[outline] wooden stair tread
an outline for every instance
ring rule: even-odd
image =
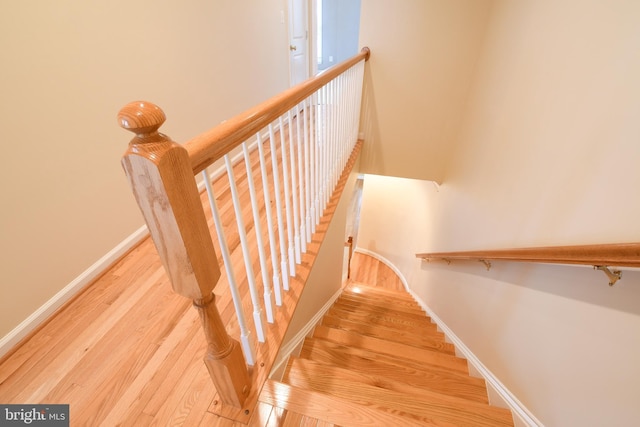
[[[357,374],[341,376],[338,368],[326,367],[325,373],[314,371],[309,373],[293,368],[287,375],[287,382],[291,385],[324,393],[363,405],[410,414],[420,418],[440,420],[461,426],[513,426],[511,413],[507,410],[490,406],[485,404],[424,390],[418,395],[386,389],[362,382]]]
[[[341,318],[348,319],[369,324],[380,324],[399,329],[410,331],[415,331],[417,327],[437,331],[437,326],[431,322],[428,318],[421,319],[415,318],[410,318],[398,316],[391,313],[371,313],[359,311],[338,305],[334,305],[326,312]]]
[[[394,299],[416,302],[411,295],[405,291],[397,291],[381,287],[371,286],[361,282],[352,281],[345,289],[345,292],[354,293],[367,296],[371,298]]]
[[[339,299],[333,303],[332,307],[341,310],[361,314],[365,314],[373,316],[385,316],[390,318],[401,319],[410,322],[414,322],[426,324],[432,324],[430,318],[425,313],[413,312],[408,311],[391,307],[379,307],[355,303]]]
[[[378,426],[382,425],[391,426],[439,426],[443,427],[451,424],[435,423],[429,423],[425,420],[418,420],[405,417],[401,415],[387,412],[374,407],[360,405],[340,398],[293,386],[272,380],[266,380],[259,397],[259,401],[271,405],[310,416],[329,423],[346,426]]]
[[[434,348],[433,342],[444,342],[444,334],[435,330],[423,331],[422,330],[412,333],[408,331],[387,327],[383,325],[366,324],[336,317],[332,315],[325,315],[321,324],[328,327],[350,331],[366,336],[370,336],[395,342],[423,348]]]
[[[489,404],[484,382],[480,379],[479,384],[463,381],[455,381],[455,376],[435,375],[431,376],[428,372],[424,371],[419,374],[431,378],[431,381],[423,381],[419,384],[407,380],[406,376],[396,376],[394,371],[388,369],[380,373],[370,369],[357,370],[304,358],[290,358],[283,381],[290,383],[288,379],[293,375],[313,376],[317,375],[324,376],[329,376],[333,379],[338,381],[342,379],[356,381],[378,387],[421,397],[425,392],[442,394],[460,399],[468,400],[483,404]]]
[[[434,353],[444,356],[455,357],[455,349],[453,345],[443,341],[432,341],[429,348],[421,347],[398,343],[390,343],[386,340],[369,336],[363,335],[350,331],[340,329],[330,328],[319,324],[315,329],[313,336],[319,338],[347,345],[374,351],[379,353],[421,361],[424,359],[423,353]],[[430,358],[433,356],[427,355],[426,358]]]
[[[424,318],[429,318],[425,312],[417,304],[409,303],[399,303],[391,301],[384,302],[376,302],[360,297],[355,297],[343,294],[334,303],[347,306],[351,306],[368,311],[377,311],[388,312],[386,311],[402,314],[410,314]]]
[[[352,302],[369,306],[376,306],[388,309],[392,309],[398,311],[406,311],[418,313],[424,316],[426,315],[424,311],[417,302],[412,299],[408,300],[391,298],[371,298],[367,295],[347,291],[343,291],[338,301]]]
[[[410,354],[403,355],[380,353],[374,348],[366,348],[329,340],[315,336],[308,339],[314,341],[314,345],[334,348],[338,347],[343,351],[349,354],[362,355],[371,358],[381,358],[386,361],[389,360],[394,364],[408,364],[419,369],[424,364],[434,366],[439,368],[468,374],[468,366],[466,360],[452,355],[435,351],[424,350],[418,358],[407,357],[412,355]]]
[[[336,343],[316,338],[306,338],[299,357],[353,369],[377,369],[381,374],[386,369],[390,373],[404,375],[421,375],[427,377],[434,374],[455,375],[472,380],[479,380],[468,376],[467,360],[459,358],[449,358],[445,360],[418,361],[390,356],[359,348],[349,347]],[[420,378],[414,378],[417,382]]]

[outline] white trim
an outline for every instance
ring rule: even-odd
[[[486,382],[488,387],[491,386],[512,412],[516,426],[543,427],[543,425],[497,378],[452,331],[428,306],[417,294],[410,289],[405,278],[399,270],[387,259],[381,255],[369,250],[361,248],[356,248],[355,251],[374,257],[389,267],[398,275],[407,291],[418,303],[432,320],[445,335],[448,340],[456,347],[456,353],[460,352],[470,365],[470,368],[474,368]]]
[[[412,290],[408,291],[427,313],[432,320],[451,341],[454,345],[464,356],[467,360],[479,373],[485,380],[499,395],[504,401],[514,416],[519,418],[521,423],[515,425],[523,425],[533,427],[542,427],[543,425],[495,376],[452,331]]]
[[[0,358],[7,353],[17,344],[45,321],[69,300],[91,283],[113,264],[149,234],[146,226],[142,226],[83,272],[24,320],[16,327],[6,335],[0,339]]]
[[[281,368],[283,364],[287,361],[291,354],[311,331],[312,331],[325,314],[342,293],[343,289],[342,286],[312,318],[294,337],[281,347],[280,352],[282,356],[279,361],[275,362],[270,372],[275,372]]]

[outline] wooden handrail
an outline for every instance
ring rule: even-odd
[[[200,317],[207,342],[207,350],[204,361],[223,405],[238,420],[246,418],[247,410],[241,410],[251,394],[255,398],[261,384],[256,384],[252,391],[252,377],[246,365],[256,363],[248,329],[243,324],[244,315],[240,296],[236,309],[242,344],[229,336],[216,305],[214,290],[221,275],[216,254],[196,181],[194,175],[224,156],[256,134],[263,184],[267,182],[261,133],[268,129],[272,165],[278,165],[276,141],[271,124],[277,120],[283,125],[282,115],[286,114],[289,121],[293,121],[291,110],[330,83],[332,113],[348,116],[339,128],[322,114],[315,114],[317,107],[303,105],[303,120],[297,120],[297,127],[303,121],[305,136],[301,143],[300,128],[297,129],[297,149],[290,131],[289,146],[292,172],[295,167],[293,153],[297,150],[297,172],[301,177],[305,167],[310,169],[309,162],[318,162],[309,153],[311,143],[307,126],[308,119],[324,119],[315,126],[334,126],[333,139],[318,140],[314,151],[323,160],[317,175],[325,180],[316,187],[314,223],[309,212],[302,221],[318,225],[322,211],[327,207],[343,167],[352,163],[349,153],[358,153],[361,145],[354,140],[360,111],[349,104],[358,102],[361,93],[353,90],[355,84],[362,84],[363,64],[369,57],[369,49],[364,48],[358,55],[289,90],[237,116],[181,145],[158,131],[167,117],[158,106],[146,101],[131,102],[121,109],[118,115],[119,125],[135,134],[122,158],[124,170],[175,292],[191,300]],[[292,237],[291,213],[287,205],[287,225],[290,257],[281,253],[282,274],[274,266],[274,284],[282,281],[284,290],[288,289],[289,276],[295,276]],[[255,283],[248,279],[249,293],[252,301],[254,321],[259,342],[265,341],[260,304]],[[280,209],[278,167],[273,166],[273,192],[276,197],[280,250],[284,249],[283,222]],[[239,220],[237,225],[246,264],[251,262],[244,224]],[[230,186],[236,216],[241,219],[240,203],[234,185]],[[310,191],[313,182],[307,169],[307,193],[306,208],[312,210]],[[287,199],[290,184],[296,187],[295,180],[287,181],[287,169],[283,169],[284,194]],[[285,138],[281,127],[279,135],[283,164],[286,168]],[[260,221],[256,195],[251,194],[254,221]],[[230,183],[234,183],[232,162],[226,161]],[[238,293],[231,273],[226,272],[232,291]],[[245,146],[245,161],[250,171],[249,153]],[[265,304],[272,304],[265,284]],[[251,268],[247,268],[247,278],[253,279]],[[210,185],[210,177],[206,172],[204,181]],[[303,237],[310,241],[310,233],[303,232]],[[272,260],[279,261],[272,248]],[[220,245],[224,257],[226,243]],[[269,208],[268,197],[264,196],[265,205]],[[339,78],[339,84],[333,85],[334,78]],[[231,262],[225,259],[225,266],[230,267]],[[270,191],[266,186],[264,190],[265,195]],[[304,189],[300,183],[300,195]],[[302,198],[299,205],[302,213]]]
[[[320,74],[283,92],[256,106],[187,141],[184,146],[188,151],[194,174],[201,172],[206,167],[222,157],[259,131],[267,126],[283,114],[314,93],[323,86],[362,60],[368,60],[370,56],[370,48],[364,47],[360,53],[326,70]]]
[[[488,260],[525,262],[594,265],[599,266],[604,265],[626,267],[640,267],[640,243],[625,243],[621,244],[609,244],[539,247],[492,250],[447,252],[418,253],[415,257],[427,260]]]

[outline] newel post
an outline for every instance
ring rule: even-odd
[[[250,382],[246,365],[239,343],[228,336],[216,306],[213,290],[221,275],[192,169],[186,149],[157,131],[167,118],[160,108],[149,102],[139,101],[130,103],[121,109],[118,115],[119,126],[136,134],[122,158],[122,164],[156,247],[175,292],[193,300],[194,306],[199,312],[208,346],[205,362],[222,402],[237,407],[242,406],[249,392]]]

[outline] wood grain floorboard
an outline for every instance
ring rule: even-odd
[[[174,294],[152,242],[147,238],[114,264],[93,283],[59,310],[44,324],[0,360],[0,403],[52,403],[71,404],[71,425],[132,426],[159,425],[246,425],[255,413],[251,425],[280,425],[285,419],[286,409],[257,403],[259,387],[252,388],[247,409],[222,408],[203,361],[206,345],[199,318],[190,301]],[[275,308],[278,321],[285,322],[290,318],[318,252],[322,239],[361,146],[360,142],[327,207],[291,284],[291,290],[283,294],[284,306]],[[224,175],[214,181],[213,186],[232,254],[232,258],[246,314],[253,312],[246,271],[241,267],[243,260],[238,230],[230,200],[229,179]],[[263,286],[252,212],[248,197],[246,172],[242,161],[233,167],[243,204],[242,214],[251,248],[251,259],[261,299]],[[258,364],[250,370],[253,384],[260,384],[266,379],[285,332],[286,327],[281,324],[266,327],[271,344],[257,344]],[[229,334],[237,339],[239,331],[225,272],[222,268],[222,278],[215,290],[216,303]],[[259,162],[254,152],[250,161],[258,199],[264,196]],[[214,230],[206,195],[202,194],[203,205],[221,266],[218,237]],[[276,217],[274,194],[271,194],[272,206],[261,206],[260,226],[266,231],[266,208]],[[299,414],[300,424],[313,425],[315,419],[294,410],[288,418],[294,421]],[[271,269],[271,255],[268,245],[266,249],[269,281],[273,275]],[[271,168],[269,147],[266,143],[267,167]],[[248,322],[253,340],[257,336],[252,322]]]

